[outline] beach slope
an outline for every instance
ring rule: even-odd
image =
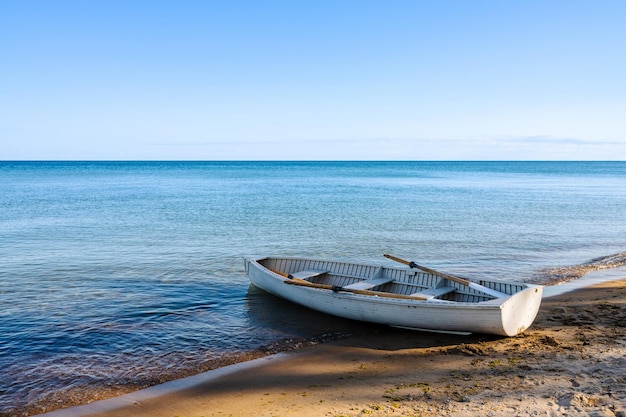
[[[527,332],[512,338],[478,335],[462,336],[404,331],[375,327],[370,334],[281,354],[273,359],[257,360],[253,365],[236,368],[176,391],[165,392],[152,398],[128,397],[126,402],[119,402],[119,408],[100,412],[94,403],[91,409],[82,408],[80,415],[104,417],[136,416],[140,417],[279,416],[378,416],[387,415],[410,416],[472,416],[479,415],[502,416],[517,415],[626,416],[626,279],[601,284],[544,300],[535,324]]]

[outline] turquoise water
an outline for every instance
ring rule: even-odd
[[[449,273],[468,276],[538,282],[551,280],[550,269],[582,264],[597,258],[626,252],[626,162],[0,162],[0,415],[11,415],[32,406],[32,411],[58,401],[81,402],[197,372],[243,358],[247,353],[360,331],[360,324],[318,315],[249,287],[241,255],[293,255],[391,264],[381,255],[388,252]]]

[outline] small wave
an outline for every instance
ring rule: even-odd
[[[545,269],[540,272],[541,281],[545,284],[553,285],[566,282],[583,277],[586,274],[593,271],[620,267],[626,265],[626,252],[622,252],[616,254],[595,258],[585,263],[577,265],[554,268]]]

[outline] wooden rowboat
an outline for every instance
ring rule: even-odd
[[[407,264],[409,268],[290,257],[244,257],[245,269],[252,284],[275,295],[318,311],[346,318],[406,328],[438,331],[484,333],[511,336],[521,333],[531,326],[537,314],[542,298],[543,286],[529,284],[491,280],[472,281],[439,272],[386,254],[388,258]]]

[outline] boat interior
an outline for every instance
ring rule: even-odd
[[[474,303],[492,300],[493,296],[436,275],[409,268],[393,268],[382,266],[356,264],[333,261],[327,261],[293,258],[265,258],[257,261],[264,267],[290,279],[302,280],[322,286],[331,286],[335,290],[344,290],[356,292],[374,292],[389,295],[397,295],[403,298],[408,297],[425,300],[438,300],[458,302]],[[512,294],[526,288],[524,285],[493,281],[477,281],[482,285],[507,294]]]

